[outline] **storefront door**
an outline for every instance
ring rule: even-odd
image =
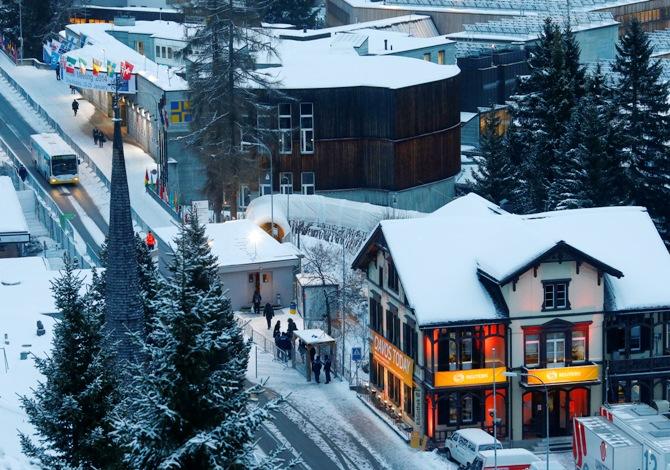
[[[563,436],[569,434],[570,429],[568,421],[568,394],[565,390],[559,389],[549,390],[549,418],[550,436]]]
[[[549,437],[570,435],[572,431],[572,418],[589,415],[589,389],[581,388],[563,389],[555,388],[549,390],[548,404],[549,416]],[[545,394],[543,390],[534,390],[525,393],[523,397],[524,403],[524,439],[545,437],[546,432],[546,417],[544,412],[545,404]]]

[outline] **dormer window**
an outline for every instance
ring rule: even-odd
[[[555,281],[543,281],[544,299],[542,306],[542,311],[551,310],[563,310],[570,309],[570,305],[568,297],[568,288],[569,280],[559,280]]]
[[[399,285],[398,274],[392,261],[389,258],[388,263],[388,276],[387,285],[390,290],[394,292],[398,293],[399,290],[398,283]]]

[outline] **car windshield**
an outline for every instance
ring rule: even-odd
[[[480,452],[483,451],[492,450],[494,449],[494,445],[492,444],[484,444],[479,446],[479,450]],[[497,449],[502,449],[502,445],[498,443],[496,446]]]
[[[77,160],[76,156],[72,155],[66,155],[64,156],[56,156],[52,157],[52,173],[54,176],[67,175],[73,175],[77,174]]]

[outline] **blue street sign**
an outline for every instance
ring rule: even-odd
[[[362,352],[360,347],[352,347],[352,353],[351,353],[353,362],[354,361],[361,361],[362,357]]]

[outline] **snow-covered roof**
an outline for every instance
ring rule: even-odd
[[[29,231],[20,203],[11,179],[7,176],[0,176],[0,201],[2,201],[2,209],[0,209],[0,238],[4,235],[14,235],[18,234],[23,235],[27,235]]]
[[[670,307],[670,290],[666,288],[670,277],[670,257],[646,210],[640,207],[614,207],[560,211],[527,215],[509,214],[490,202],[475,195],[469,195],[451,202],[428,217],[418,219],[382,221],[359,252],[355,265],[360,265],[371,241],[383,236],[395,264],[409,304],[421,326],[450,322],[488,320],[503,317],[505,313],[481,280],[481,276],[503,284],[507,277],[557,246],[578,250],[604,271],[607,299],[606,308],[610,311],[621,311]]]
[[[218,258],[218,263],[221,268],[268,263],[283,261],[298,261],[300,252],[292,243],[280,243],[273,238],[258,226],[248,220],[237,220],[223,223],[206,224],[206,235],[209,241],[212,254]],[[174,240],[178,233],[177,227],[162,227],[155,230],[162,240],[168,240],[172,249],[176,251],[176,245]]]
[[[370,21],[350,24],[328,28],[316,29],[302,29],[292,30],[270,25],[271,28],[281,29],[280,36],[284,38],[293,38],[300,39],[315,38],[342,32],[354,31],[362,29],[369,29],[404,32],[411,32],[412,37],[433,37],[439,34],[430,16],[426,15],[420,15],[411,14]]]
[[[165,91],[188,90],[188,83],[176,74],[176,69],[155,63],[118,40],[106,31],[112,28],[106,23],[90,24],[71,24],[66,27],[78,36],[86,35],[86,46],[73,50],[63,55],[86,60],[91,70],[94,58],[101,61],[110,60],[116,63],[118,72],[121,61],[127,61],[134,65],[133,73],[142,76]]]
[[[76,155],[76,152],[56,133],[42,133],[40,134],[35,134],[31,135],[31,138],[46,151],[51,155]]]
[[[375,55],[386,55],[426,48],[430,48],[438,46],[443,46],[456,43],[454,41],[439,35],[431,37],[415,37],[407,32],[401,32],[370,29],[355,30],[356,34],[364,35],[368,41],[368,53]]]
[[[311,345],[335,342],[333,338],[320,329],[308,329],[306,330],[298,330],[294,331],[294,335],[304,342]]]
[[[121,31],[130,33],[150,35],[152,37],[166,39],[171,39],[179,41],[187,41],[190,31],[194,31],[198,26],[186,23],[186,24],[173,21],[157,20],[151,21],[135,21],[135,25],[127,25],[107,24],[105,30],[108,31]]]
[[[303,287],[335,286],[338,286],[339,284],[333,280],[329,279],[325,279],[317,273],[296,273],[296,279],[299,285]]]

